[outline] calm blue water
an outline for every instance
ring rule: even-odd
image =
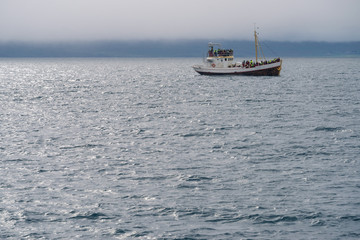
[[[360,239],[360,59],[284,59],[281,77],[253,77],[231,76],[222,77],[200,76],[191,69],[191,65],[200,63],[202,59],[0,59],[0,238],[19,239],[296,239]]]

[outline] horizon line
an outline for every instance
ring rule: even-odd
[[[177,42],[185,42],[218,41],[224,41],[247,42],[254,42],[254,40],[245,39],[227,38],[211,38],[213,39],[199,38],[194,39],[188,38],[183,38],[179,39],[78,39],[46,40],[4,40],[0,40],[0,44],[20,43],[23,44],[43,44],[45,43],[50,44],[69,43],[73,44],[80,43],[95,43],[118,42],[125,42],[129,43],[134,42],[134,43],[145,42],[153,43],[160,42],[176,43]],[[332,43],[336,44],[341,43],[359,43],[360,40],[335,41],[317,40],[301,40],[297,41],[291,40],[273,40],[261,39],[260,42],[275,42],[298,43],[328,43],[332,44]]]

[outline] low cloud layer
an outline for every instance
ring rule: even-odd
[[[56,41],[79,40],[143,40],[150,39],[154,40],[165,39],[252,39],[253,35],[254,23],[259,27],[260,37],[267,40],[288,41],[360,41],[360,16],[358,12],[360,8],[360,1],[354,0],[335,1],[331,0],[299,0],[294,1],[278,0],[245,0],[241,1],[233,0],[222,2],[211,0],[151,0],[126,0],[120,1],[114,0],[3,0],[0,3],[0,41]]]

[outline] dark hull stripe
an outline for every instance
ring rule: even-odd
[[[225,73],[207,72],[197,72],[202,75],[238,75],[257,76],[279,76],[281,70],[281,66],[271,68],[258,70],[242,72],[235,72]]]

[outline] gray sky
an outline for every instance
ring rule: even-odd
[[[253,39],[254,22],[259,27],[260,37],[267,40],[279,40],[302,41],[306,40],[323,41],[360,41],[360,0],[218,0],[75,0],[0,0],[0,41],[18,40],[25,41],[101,40],[128,40],[139,39],[143,40],[182,39],[235,39],[248,40]]]

